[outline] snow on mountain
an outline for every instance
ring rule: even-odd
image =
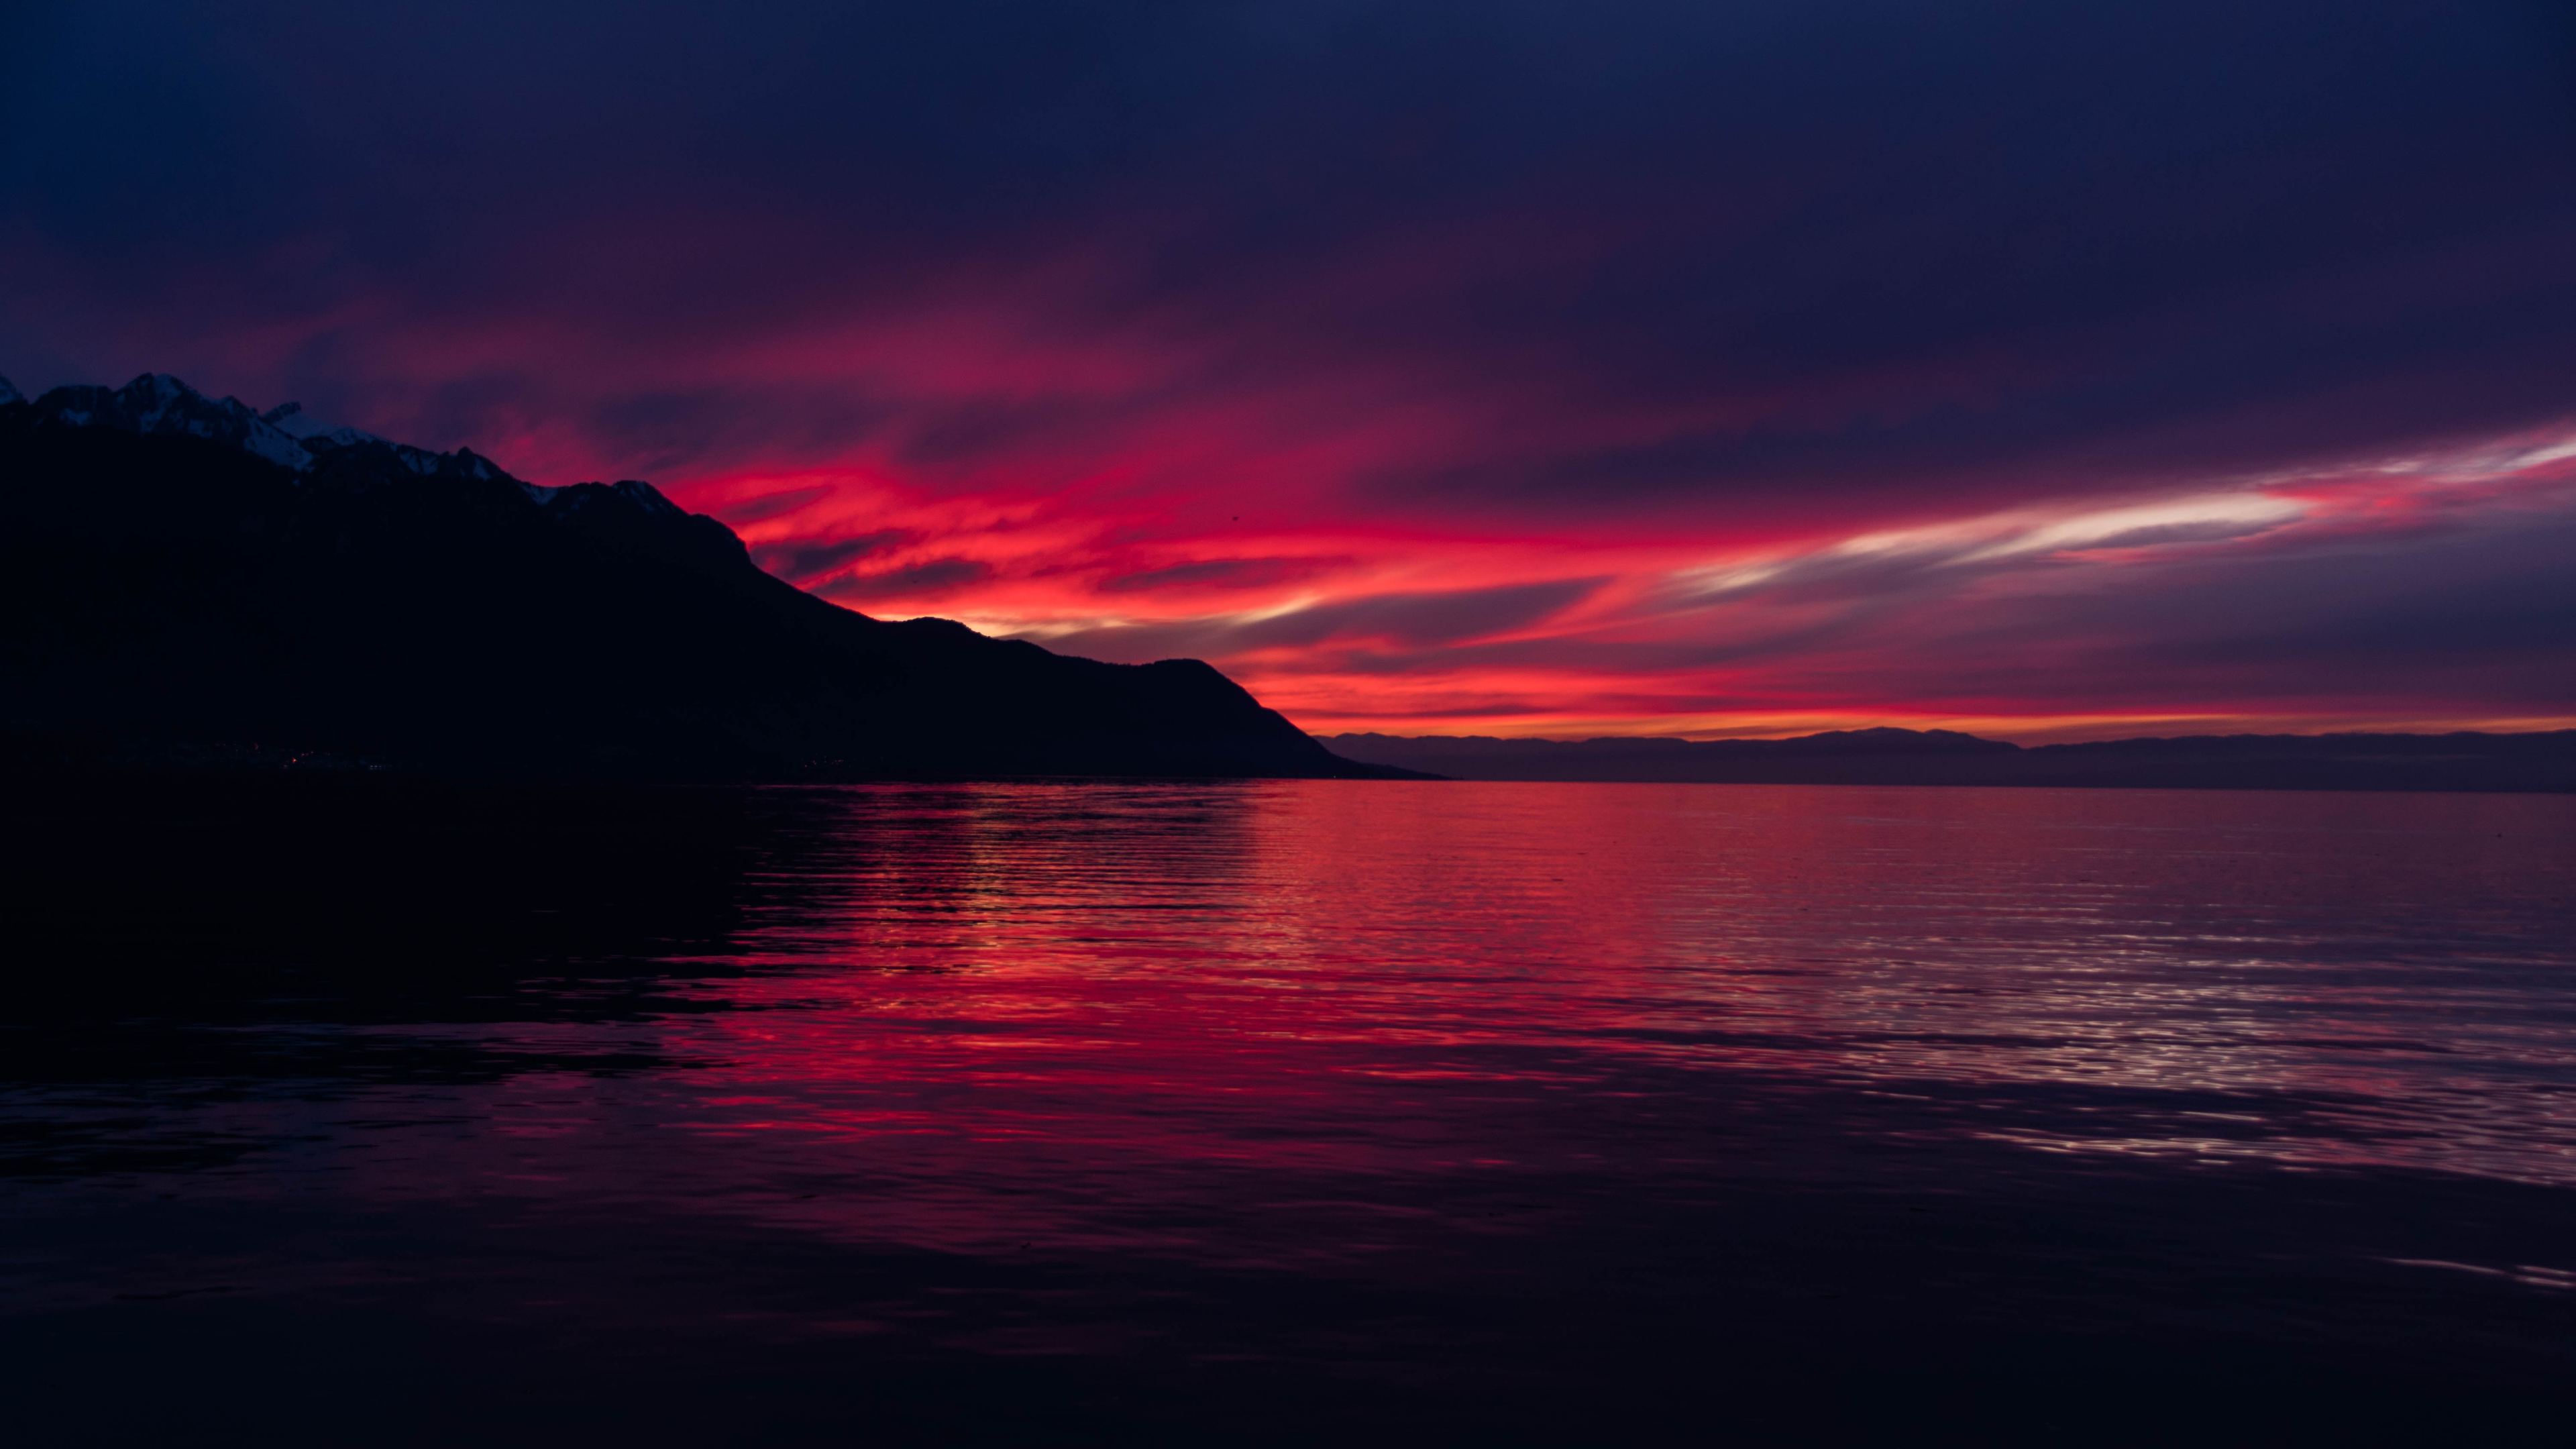
[[[260,456],[300,472],[312,466],[312,455],[297,443],[272,429],[259,426],[250,430],[249,435],[240,440],[243,447]]]
[[[235,398],[210,399],[169,374],[146,374],[115,390],[97,386],[70,386],[53,389],[36,400],[37,407],[57,422],[72,426],[104,426],[137,433],[195,436],[227,443],[300,473],[313,467],[313,454],[294,438],[263,420],[256,412]]]
[[[408,479],[510,483],[537,507],[564,518],[606,499],[658,517],[686,518],[688,513],[648,483],[633,480],[548,487],[521,481],[468,448],[445,454],[397,442],[355,428],[326,424],[289,401],[260,414],[235,398],[211,399],[169,374],[147,374],[114,391],[101,386],[66,386],[50,390],[34,401],[41,414],[55,424],[76,427],[103,427],[141,433],[189,435],[227,443],[307,476],[324,466],[326,475],[375,487]],[[0,378],[0,404],[25,399]]]
[[[515,481],[535,505],[551,505],[562,490],[520,482],[472,448],[441,454],[315,418],[298,402],[284,402],[258,414],[235,396],[216,401],[161,370],[117,387],[56,387],[35,402],[51,419],[71,428],[119,428],[127,433],[177,433],[220,441],[300,472],[311,472],[325,456],[346,456],[336,467],[389,467],[426,480]],[[685,513],[646,482],[622,482],[612,492],[646,513]],[[20,393],[0,378],[0,402],[24,402]]]

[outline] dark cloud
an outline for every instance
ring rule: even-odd
[[[2232,465],[2530,420],[2576,394],[2576,92],[2544,6],[2423,0],[2182,1],[2153,7],[1758,3],[1721,6],[985,4],[773,7],[755,24],[697,6],[338,6],[253,0],[221,9],[145,4],[58,10],[20,36],[0,133],[0,222],[81,276],[17,276],[10,343],[46,370],[104,350],[72,329],[121,304],[222,322],[447,304],[667,351],[881,312],[968,259],[1044,292],[1021,323],[1076,337],[1178,328],[1222,339],[1195,381],[1227,388],[1389,358],[1443,381],[1447,407],[1495,409],[1497,449],[1389,463],[1371,482],[1382,504],[1532,509],[2010,486]],[[642,388],[581,404],[632,465],[690,466],[759,438],[821,452],[882,426],[895,400],[842,393],[775,399]],[[999,387],[905,428],[907,457],[950,460],[1083,428],[1064,398]],[[540,400],[565,382],[534,371],[498,386]],[[452,428],[489,427],[490,408],[448,409]]]
[[[723,510],[727,521],[738,527],[792,514],[830,496],[833,491],[828,485],[817,484],[771,492],[728,503]]]
[[[962,558],[947,558],[923,561],[880,572],[839,579],[819,590],[828,598],[853,603],[890,599],[930,599],[987,580],[996,572],[988,562]]]
[[[762,568],[784,579],[801,584],[828,575],[865,556],[913,542],[918,536],[906,530],[888,529],[839,539],[800,541],[767,545],[755,551],[755,558]]]
[[[2463,694],[2540,709],[2576,704],[2576,569],[2576,520],[2563,515],[2497,519],[2394,538],[2365,538],[2296,553],[2252,549],[2196,558],[2163,570],[2151,589],[2075,593],[2056,598],[2051,614],[2066,637],[2091,641],[2107,672],[2128,671],[2138,683],[2196,678],[2237,694],[2275,682],[2286,691],[2404,689]]]
[[[826,457],[884,433],[892,421],[890,408],[883,403],[836,394],[818,396],[812,389],[785,388],[757,391],[742,389],[638,390],[586,405],[580,417],[589,434],[611,445],[638,470],[669,474],[690,469],[707,459],[767,450]],[[476,431],[482,424],[474,415],[426,420],[428,426],[461,433]]]

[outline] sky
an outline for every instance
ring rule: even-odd
[[[0,371],[25,391],[155,372],[431,447],[470,446],[536,483],[640,477],[734,526],[767,569],[862,613],[942,616],[1106,660],[1205,657],[1315,732],[1764,735],[1873,724],[1958,727],[2022,741],[2216,730],[2576,725],[2576,8],[2548,0],[2165,0],[2149,5],[1809,0],[675,5],[96,1],[7,7],[0,56]]]

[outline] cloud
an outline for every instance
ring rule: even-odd
[[[1099,587],[1105,593],[1137,593],[1179,589],[1202,590],[1268,589],[1299,583],[1349,563],[1349,559],[1272,557],[1200,560],[1114,574],[1101,580]]]
[[[157,371],[441,448],[468,444],[539,482],[645,475],[741,528],[769,566],[865,605],[937,609],[1109,655],[1210,654],[1304,718],[1681,716],[2008,702],[2073,709],[2083,689],[2130,701],[2533,700],[2556,607],[2546,576],[2503,566],[2502,517],[2542,536],[2576,505],[2528,491],[2529,456],[2480,482],[2454,463],[2551,430],[2576,399],[2576,96],[2559,19],[2520,0],[2178,0],[2157,7],[1746,3],[1609,7],[973,0],[928,8],[783,3],[754,25],[683,3],[441,6],[139,0],[32,15],[0,56],[0,368],[29,389]],[[2271,632],[2199,629],[2201,598],[2253,600],[2267,569],[2339,604]],[[2425,624],[2369,614],[2376,578]]]
[[[755,558],[762,568],[782,578],[801,584],[834,573],[857,559],[912,543],[918,536],[908,530],[890,529],[827,540],[802,540],[766,545],[755,551]]]
[[[1502,634],[1537,623],[1584,599],[1605,581],[1595,578],[1519,584],[1483,589],[1366,595],[1256,616],[1206,619],[1163,625],[1115,625],[1054,634],[1044,642],[1064,651],[1121,661],[1139,661],[1185,654],[1224,658],[1270,650],[1310,648],[1329,643],[1380,641],[1402,647],[1445,645]]]
[[[821,591],[826,597],[845,602],[888,601],[925,601],[947,595],[990,578],[994,572],[993,566],[983,561],[961,558],[942,558],[913,563],[877,573],[852,576],[836,580]]]

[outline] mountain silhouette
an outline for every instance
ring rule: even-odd
[[[1519,739],[1351,734],[1327,737],[1324,743],[1346,758],[1465,779],[1628,782],[2338,789],[2576,792],[2576,731],[2519,733],[2256,735],[2138,738],[2027,748],[1956,732],[1877,728],[1777,740],[1692,741],[1676,738]]]
[[[878,621],[807,594],[757,568],[733,532],[637,481],[539,488],[465,449],[442,454],[311,421],[291,404],[265,413],[155,374],[118,388],[62,387],[29,401],[0,379],[0,723],[19,758],[173,765],[341,765],[507,774],[775,780],[1046,775],[1339,777],[1402,773],[1341,760],[1210,666],[1190,659],[1124,666],[1058,655],[941,620]]]

